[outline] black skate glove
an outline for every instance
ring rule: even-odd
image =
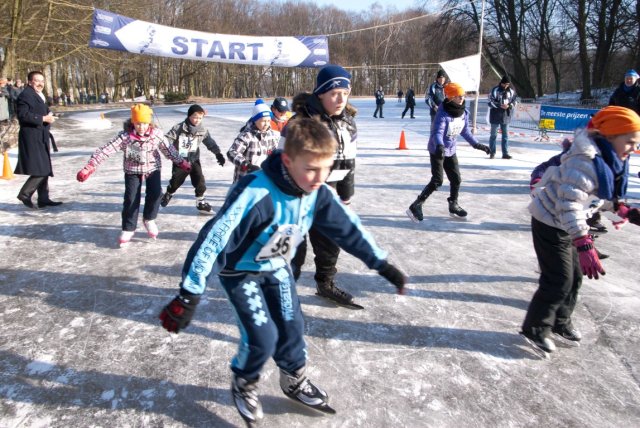
[[[479,143],[475,145],[474,144],[473,148],[479,150],[483,151],[488,155],[490,154],[490,150],[488,146],[487,146],[483,144]]]
[[[378,273],[394,285],[395,285],[398,291],[398,294],[405,294],[404,287],[408,279],[406,275],[397,268],[389,263],[385,261],[383,266],[378,270]]]
[[[445,150],[444,145],[438,145],[440,144],[436,145],[435,153],[434,154],[435,158],[442,160],[445,156]]]
[[[180,294],[173,299],[169,304],[164,307],[159,316],[163,328],[170,332],[177,333],[188,326],[195,312],[195,309],[200,300],[200,296],[191,294],[183,290],[181,290]]]
[[[220,166],[224,166],[225,162],[225,157],[220,153],[216,154],[215,153],[216,160],[217,158],[217,162]]]

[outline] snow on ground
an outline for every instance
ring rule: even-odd
[[[490,159],[461,141],[458,155],[463,177],[460,204],[469,211],[469,221],[452,220],[447,213],[447,183],[425,203],[425,222],[413,225],[403,213],[429,179],[426,145],[429,117],[421,104],[414,119],[399,119],[403,106],[390,99],[385,106],[385,119],[373,119],[373,99],[358,99],[359,150],[354,208],[381,245],[412,278],[407,296],[396,296],[393,287],[348,254],[340,255],[338,280],[367,310],[355,311],[336,307],[314,296],[313,263],[309,255],[298,289],[305,314],[310,377],[328,391],[338,415],[328,416],[303,408],[285,397],[279,390],[277,369],[271,361],[265,366],[260,389],[267,427],[529,427],[552,426],[610,427],[637,426],[640,419],[640,288],[637,256],[639,228],[631,226],[599,236],[596,246],[611,257],[603,262],[608,274],[598,281],[585,280],[574,320],[585,336],[580,347],[561,346],[550,360],[541,360],[531,353],[517,333],[538,279],[530,234],[528,178],[533,167],[559,151],[558,145],[534,142],[535,135],[519,134],[512,138],[512,160]],[[61,151],[53,156],[55,176],[50,182],[52,198],[66,202],[60,207],[30,212],[15,198],[26,177],[0,182],[0,284],[0,426],[5,427],[214,427],[243,426],[231,400],[229,361],[235,352],[238,335],[232,312],[217,282],[208,289],[189,329],[178,335],[167,334],[156,319],[161,308],[176,294],[182,262],[199,229],[209,218],[196,214],[192,185],[187,181],[158,219],[161,234],[155,243],[140,231],[129,248],[117,249],[123,181],[120,157],[109,160],[84,184],[74,178],[95,148],[117,133],[128,111],[107,111],[64,116],[53,127]],[[251,109],[251,103],[209,105],[205,123],[225,152]],[[202,152],[210,202],[218,209],[232,180],[232,166],[219,167],[210,153]],[[159,122],[165,130],[184,117],[187,106],[155,108]],[[631,166],[630,203],[640,203],[639,160],[635,157]],[[401,130],[405,130],[408,150],[397,150]],[[163,185],[170,177],[170,162],[164,162]],[[488,142],[487,128],[480,128],[479,141]]]

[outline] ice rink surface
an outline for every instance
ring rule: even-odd
[[[337,414],[331,417],[305,408],[286,398],[279,389],[277,369],[272,361],[265,366],[259,391],[265,412],[264,427],[629,427],[640,426],[640,288],[638,256],[640,228],[632,225],[600,235],[595,245],[611,257],[603,261],[607,274],[598,281],[585,279],[573,320],[584,336],[581,347],[560,346],[548,361],[532,353],[517,333],[537,283],[537,266],[530,234],[528,175],[537,164],[560,151],[559,140],[540,143],[530,131],[511,136],[511,160],[491,159],[459,140],[458,154],[463,180],[459,202],[470,214],[467,222],[450,218],[447,211],[448,182],[424,203],[425,222],[412,224],[404,212],[430,178],[426,144],[430,118],[420,99],[415,119],[399,119],[404,106],[390,97],[385,106],[385,119],[373,119],[374,99],[356,99],[359,141],[354,209],[393,261],[411,276],[407,296],[396,295],[392,286],[349,254],[341,253],[337,281],[367,308],[361,312],[337,307],[315,296],[311,250],[298,287],[306,322],[309,377],[328,392]],[[121,154],[110,159],[84,184],[74,178],[94,150],[117,133],[128,111],[66,115],[52,126],[60,151],[52,156],[55,176],[50,180],[51,198],[65,202],[59,207],[30,212],[15,198],[26,177],[0,181],[0,336],[0,427],[217,427],[244,426],[231,400],[229,362],[236,349],[238,332],[232,311],[216,279],[208,288],[190,326],[177,336],[162,330],[156,315],[177,292],[182,263],[201,226],[210,218],[196,212],[192,185],[187,181],[157,218],[160,234],[156,243],[147,238],[141,223],[130,247],[117,248],[124,187]],[[251,110],[251,103],[208,105],[204,123],[225,153]],[[201,155],[207,181],[209,202],[218,210],[232,181],[233,166],[220,167],[206,148]],[[158,107],[156,119],[165,130],[184,118],[187,106]],[[639,157],[631,159],[629,203],[640,204]],[[163,159],[163,187],[170,177],[170,163]],[[396,150],[403,129],[409,150]],[[485,125],[477,132],[480,142],[489,144]]]

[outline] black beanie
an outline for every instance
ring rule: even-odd
[[[446,77],[445,74],[444,70],[439,70],[437,73],[436,79],[437,78]]]
[[[205,111],[200,105],[194,104],[195,105],[191,105],[187,113],[187,117],[190,117],[192,114],[197,113],[205,113]]]
[[[508,75],[504,75],[501,80],[500,83],[502,84],[511,83],[511,81]]]

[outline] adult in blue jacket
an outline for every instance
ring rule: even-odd
[[[511,86],[511,79],[505,74],[498,85],[494,86],[489,93],[489,122],[491,125],[491,132],[489,138],[489,149],[491,149],[491,160],[496,156],[496,141],[498,138],[498,127],[502,133],[502,159],[511,159],[509,152],[509,123],[511,123],[511,117],[516,104],[516,91]]]
[[[458,205],[458,197],[461,181],[461,177],[456,152],[456,139],[459,134],[475,148],[489,154],[489,148],[485,145],[479,143],[471,132],[468,119],[470,113],[465,109],[464,89],[459,84],[449,83],[444,87],[445,99],[438,109],[431,132],[428,147],[430,158],[432,178],[418,197],[409,207],[407,214],[415,223],[423,220],[422,206],[426,199],[443,184],[443,173],[446,173],[450,183],[449,211],[452,216],[466,218],[467,212]]]

